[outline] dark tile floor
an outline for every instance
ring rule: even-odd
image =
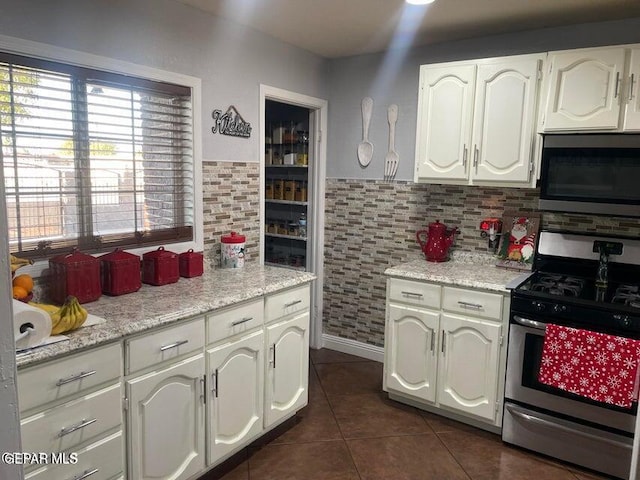
[[[293,425],[275,438],[250,447],[207,478],[221,478],[225,480],[371,480],[376,479],[411,480],[593,480],[605,478],[535,454],[503,444],[499,436],[389,400],[382,390],[382,364],[329,350],[312,350],[309,381],[309,404],[286,426]]]

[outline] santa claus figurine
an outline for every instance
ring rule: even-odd
[[[528,234],[529,219],[525,217],[514,217],[512,227],[510,232],[509,243],[507,250],[507,259],[512,260],[526,262],[531,261],[534,251],[535,233]]]

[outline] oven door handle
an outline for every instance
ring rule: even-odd
[[[515,406],[507,405],[506,408],[511,414],[524,420],[533,423],[552,429],[558,430],[572,434],[578,435],[588,439],[606,443],[619,448],[630,449],[632,445],[630,445],[586,432],[581,431],[534,416],[523,412]]]
[[[517,315],[513,315],[513,320],[517,323],[524,326],[544,331],[546,328],[546,323],[541,322],[521,317]]]

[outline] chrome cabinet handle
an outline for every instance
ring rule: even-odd
[[[65,379],[60,379],[56,382],[56,386],[61,386],[65,384],[80,380],[87,377],[91,376],[97,373],[96,369],[88,372],[82,372],[78,374],[71,377],[69,377]]]
[[[515,314],[513,318],[516,323],[517,323],[524,326],[544,331],[546,328],[546,324],[542,322],[539,322],[534,320],[528,319],[516,315]]]
[[[96,422],[97,422],[97,417],[90,420],[83,419],[80,423],[61,429],[57,436],[60,438],[65,436],[80,429],[84,428]]]
[[[634,74],[631,74],[630,81],[629,97],[628,99],[630,102],[633,98],[633,93],[635,78],[634,80],[635,76]]]
[[[443,330],[442,333],[442,337],[441,352],[444,356],[445,353],[445,351],[446,335],[445,330]]]
[[[253,320],[253,317],[246,317],[239,320],[235,321],[231,323],[231,326],[236,326],[250,321]]]
[[[615,89],[614,94],[614,98],[617,98],[619,94],[620,78],[620,72],[616,72]]]
[[[296,301],[289,303],[285,304],[284,307],[285,309],[300,303],[303,301],[301,300],[296,300]]]
[[[605,442],[618,448],[622,447],[626,450],[631,450],[631,445],[588,433],[573,429],[569,427],[551,422],[545,419],[528,414],[511,405],[507,405],[506,408],[511,414],[519,418],[548,428],[567,432],[600,442]]]
[[[212,392],[217,399],[218,396],[218,375],[219,373],[217,368],[212,375]]]
[[[477,171],[478,160],[479,154],[479,150],[477,146],[478,145],[474,145],[474,154],[473,167],[477,168],[476,169]]]
[[[71,478],[70,480],[83,480],[99,472],[99,468],[96,468],[92,470],[86,470],[82,473]]]
[[[423,298],[423,294],[414,292],[402,291],[401,290],[401,294],[405,296],[408,296],[418,298]]]
[[[483,305],[481,304],[472,303],[463,301],[458,301],[457,303],[461,306],[466,308],[481,309],[483,308]]]
[[[467,168],[466,167],[467,162],[467,158],[468,150],[466,144],[465,144],[463,148],[463,167]]]
[[[430,351],[433,352],[435,347],[435,331],[432,331],[431,334],[431,340]]]
[[[172,344],[167,345],[160,347],[160,351],[164,352],[165,351],[171,349],[176,348],[187,343],[188,343],[189,340],[180,340],[182,341],[178,341]]]
[[[274,343],[269,349],[270,352],[272,352],[271,356],[271,360],[269,360],[269,364],[275,369],[276,365],[276,344]]]

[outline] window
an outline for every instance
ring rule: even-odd
[[[84,251],[102,251],[115,247],[131,247],[191,241],[194,235],[194,172],[191,103],[191,89],[187,87],[14,55],[0,53],[0,138],[9,231],[10,250],[32,258],[45,258],[77,246]]]

